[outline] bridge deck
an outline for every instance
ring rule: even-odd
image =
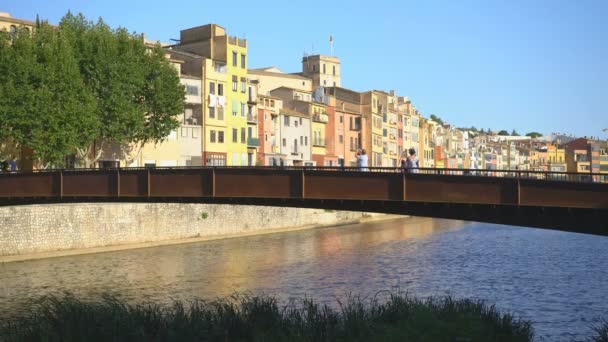
[[[420,169],[418,173],[405,173],[393,168],[371,168],[365,173],[352,168],[258,168],[221,167],[217,168],[183,168],[63,170],[0,174],[0,205],[70,202],[113,201],[193,202],[239,203],[279,205],[323,208],[332,205],[334,209],[378,211],[440,217],[447,217],[555,228],[566,225],[568,230],[607,234],[608,182],[605,175],[519,171]],[[520,217],[517,222],[504,215]],[[548,216],[549,209],[552,216],[539,221],[541,216]],[[586,225],[586,227],[571,227],[574,225]]]

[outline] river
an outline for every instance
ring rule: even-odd
[[[608,238],[588,235],[498,225],[418,218],[404,218],[336,227],[141,249],[0,264],[0,312],[12,312],[31,299],[46,294],[68,291],[87,298],[95,298],[104,293],[113,293],[134,302],[151,301],[166,303],[172,299],[211,298],[223,297],[238,292],[275,295],[283,300],[307,295],[324,302],[333,302],[349,293],[371,296],[382,290],[401,290],[420,297],[446,295],[486,300],[501,309],[533,321],[538,341],[574,341],[587,339],[599,317],[608,318]]]

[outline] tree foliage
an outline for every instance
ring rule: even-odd
[[[0,34],[0,87],[0,134],[0,140],[14,147],[26,146],[34,150],[37,157],[44,162],[58,163],[77,146],[81,146],[93,139],[97,123],[93,115],[95,104],[94,98],[85,88],[70,41],[60,32],[47,25],[41,25],[33,34],[23,29],[11,36]]]
[[[514,128],[511,133],[511,136],[520,136],[520,135]]]
[[[60,164],[64,156],[76,153],[86,161],[85,165],[90,167],[101,152],[100,147],[109,144],[127,145],[161,141],[179,126],[177,116],[183,112],[184,89],[180,82],[177,72],[166,59],[164,52],[159,46],[147,47],[141,36],[130,33],[124,28],[112,29],[100,19],[96,24],[88,20],[82,15],[68,13],[61,21],[58,28],[53,28],[43,22],[31,34],[20,29],[15,36],[0,34],[0,106],[0,141],[8,141],[31,148],[37,158],[47,163]],[[92,155],[92,145],[98,148],[96,157]]]
[[[542,133],[536,132],[530,132],[526,134],[526,136],[534,138],[537,138],[542,136]]]
[[[498,135],[503,136],[508,136],[509,134],[509,132],[505,130],[500,130],[498,133]]]
[[[444,123],[444,121],[440,118],[434,114],[431,114],[430,117],[430,119],[440,124],[441,125],[445,124]]]

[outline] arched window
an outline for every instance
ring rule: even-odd
[[[17,29],[18,28],[14,25],[11,25],[10,28],[10,33],[12,34],[16,33]]]
[[[24,27],[23,30],[27,33],[31,32],[29,31],[31,30],[27,27]]]

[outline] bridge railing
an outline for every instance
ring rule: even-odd
[[[356,167],[326,166],[179,166],[177,167],[151,167],[96,168],[52,169],[47,169],[27,171],[7,172],[0,171],[0,176],[13,174],[42,173],[51,173],[60,171],[68,173],[81,172],[99,172],[103,170],[117,170],[128,171],[147,170],[151,169],[158,170],[195,170],[228,169],[290,170],[321,171],[354,172],[393,173],[411,173],[429,175],[462,176],[475,177],[509,178],[522,179],[529,179],[549,181],[558,181],[586,183],[608,183],[608,173],[584,173],[549,171],[521,170],[464,169],[454,168],[420,168],[412,170],[405,169],[398,167],[368,167],[362,168]]]

